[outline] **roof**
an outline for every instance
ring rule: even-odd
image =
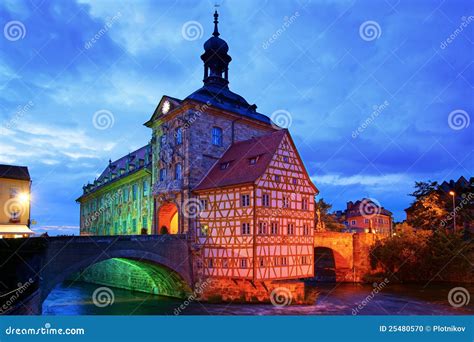
[[[235,143],[231,145],[219,160],[215,164],[194,190],[196,191],[239,184],[252,183],[256,181],[259,177],[263,175],[267,168],[283,138],[287,133],[287,129],[277,131],[255,138]],[[253,166],[248,160],[254,157],[259,157]],[[228,163],[228,165],[224,170],[223,167]]]
[[[34,233],[29,227],[25,225],[21,225],[17,224],[17,225],[12,224],[6,225],[0,224],[0,235],[7,234],[34,234]]]
[[[271,121],[269,117],[256,111],[256,105],[251,105],[241,96],[231,91],[225,85],[225,87],[213,84],[207,84],[202,87],[191,94],[184,100],[190,99],[224,110],[241,115],[245,117],[263,122],[267,124],[271,124]]]
[[[346,218],[356,217],[360,216],[364,216],[363,210],[367,210],[367,215],[373,212],[374,214],[381,215],[392,216],[392,212],[391,212],[372,200],[368,198],[363,198],[362,200],[358,200],[354,203],[350,202],[347,204],[348,206],[345,212],[346,214]],[[376,206],[379,210],[374,210]]]
[[[102,187],[125,177],[151,165],[151,156],[147,157],[147,153],[150,153],[151,149],[150,145],[148,144],[114,161],[109,161],[108,165],[97,179],[93,183],[83,187],[84,191],[83,195],[79,197],[76,201],[80,200],[85,195],[94,192]],[[128,166],[132,164],[136,166],[131,171]],[[125,171],[122,175],[120,171],[122,169]],[[143,160],[143,164],[140,164],[139,160]],[[111,177],[112,174],[116,174],[114,178]]]
[[[10,165],[0,164],[0,178],[5,178],[21,180],[29,181],[31,180],[28,169],[26,166],[20,166]]]

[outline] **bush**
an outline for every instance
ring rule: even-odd
[[[452,281],[472,277],[472,269],[469,261],[473,259],[474,251],[472,241],[464,241],[461,233],[453,233],[440,229],[433,231],[407,229],[399,232],[394,236],[378,241],[371,251],[371,263],[373,268],[381,269],[384,276],[388,276],[395,281],[428,281],[432,280],[443,281]]]

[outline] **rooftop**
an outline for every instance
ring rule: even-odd
[[[29,172],[27,167],[25,166],[18,166],[12,165],[0,164],[0,178],[5,178],[12,179],[29,181],[31,180]]]

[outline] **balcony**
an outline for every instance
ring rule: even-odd
[[[171,180],[159,181],[154,184],[153,190],[153,194],[156,195],[164,194],[169,193],[180,192],[183,188],[183,181],[182,179],[180,180]]]

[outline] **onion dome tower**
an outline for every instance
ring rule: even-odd
[[[228,65],[232,59],[228,54],[229,46],[223,39],[219,38],[218,23],[218,13],[216,9],[214,16],[214,31],[211,38],[208,39],[204,44],[204,48],[205,52],[200,56],[204,63],[204,81],[205,85],[212,84],[227,87],[228,83]]]

